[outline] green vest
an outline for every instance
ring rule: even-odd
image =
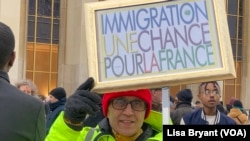
[[[53,124],[51,128],[49,133],[46,138],[45,141],[87,141],[93,141],[97,135],[98,135],[102,132],[99,132],[99,128],[98,126],[95,128],[88,127],[84,127],[81,131],[76,131],[72,129],[66,125],[63,119],[63,116],[64,112],[62,111],[56,120]],[[157,134],[153,137],[148,138],[147,141],[161,141],[163,140],[162,135],[162,118],[161,113],[152,111],[149,116],[145,121],[147,123],[155,130],[158,131],[158,134]],[[115,141],[114,137],[111,135],[102,135],[99,137],[99,141]]]

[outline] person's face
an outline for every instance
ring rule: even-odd
[[[219,91],[219,87],[218,86],[213,84],[214,83],[209,83],[206,85],[203,85],[201,88],[198,96],[202,103],[204,107],[209,108],[214,108],[219,104],[220,96],[221,96]],[[204,87],[206,86],[206,88]]]
[[[201,107],[201,103],[198,103],[195,105],[196,109],[202,108]]]
[[[178,101],[178,97],[175,97],[174,104],[175,105],[177,105],[179,100]]]
[[[58,101],[59,100],[52,95],[49,95],[48,103],[49,102],[50,103],[54,103]]]
[[[136,97],[132,96],[126,96],[122,97],[116,98],[112,100],[111,99],[108,109],[107,117],[109,118],[110,125],[115,132],[121,135],[126,136],[132,136],[136,134],[141,128],[144,120],[146,109],[147,108],[146,103],[142,100]],[[125,101],[129,101],[130,102],[124,109],[120,108],[121,109],[120,111],[118,107],[125,107],[120,105],[125,105],[124,102]],[[133,108],[131,102],[131,101],[133,101]],[[139,111],[134,109],[140,109]]]
[[[152,97],[152,101],[159,104],[162,104],[162,90],[158,89],[157,90],[153,90],[152,92],[153,96]]]
[[[20,90],[25,93],[29,95],[33,94],[32,93],[32,92],[31,88],[27,85],[23,85],[19,87],[19,91]]]

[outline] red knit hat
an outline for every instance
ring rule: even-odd
[[[102,101],[102,107],[104,116],[107,116],[108,108],[110,100],[118,97],[125,96],[134,96],[139,98],[147,103],[147,107],[145,115],[145,119],[147,118],[150,112],[152,105],[152,100],[151,95],[149,89],[141,89],[139,90],[134,90],[118,92],[105,93],[103,96]]]

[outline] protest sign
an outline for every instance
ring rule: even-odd
[[[89,76],[95,77],[96,83],[94,90],[98,92],[117,91],[131,89],[159,87],[183,84],[194,83],[203,81],[229,79],[236,77],[229,35],[224,1],[206,0],[191,0],[173,1],[151,0],[137,0],[135,1],[127,0],[125,1],[109,1],[85,3],[85,18],[87,43]]]

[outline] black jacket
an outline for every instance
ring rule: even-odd
[[[182,117],[188,113],[190,113],[194,111],[195,110],[191,107],[191,103],[189,102],[179,102],[176,107],[176,108],[170,115],[174,125],[180,125],[180,120],[181,122]]]
[[[6,72],[0,71],[0,110],[1,114],[0,119],[0,134],[1,140],[8,141],[44,141],[45,137],[45,117],[44,106],[42,102],[37,99],[22,92],[18,89],[10,84],[8,75]]]

